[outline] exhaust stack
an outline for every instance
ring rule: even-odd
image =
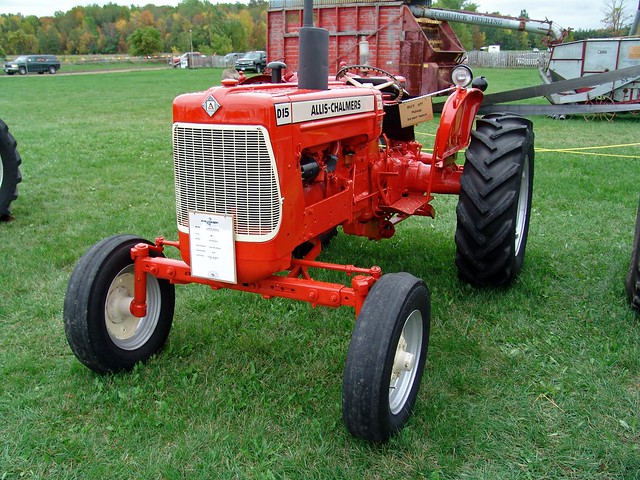
[[[313,27],[313,0],[304,0],[303,19],[303,25],[300,29],[299,36],[298,86],[302,89],[319,90],[327,90],[329,71],[328,65],[329,49],[329,30]]]

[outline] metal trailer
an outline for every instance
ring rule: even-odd
[[[636,36],[640,17],[640,3],[629,36],[616,38],[592,39],[563,43],[569,32],[548,20],[544,21],[514,18],[470,12],[433,9],[427,6],[411,5],[410,9],[413,15],[443,21],[456,22],[517,30],[545,35],[550,51],[549,58],[539,70],[543,85],[533,88],[495,94],[486,97],[480,113],[488,113],[494,105],[501,111],[511,111],[523,114],[535,114],[558,115],[581,113],[588,119],[598,115],[611,120],[617,111],[634,111],[640,102],[640,69],[633,67],[640,67],[640,37]],[[544,96],[553,104],[546,107],[532,106],[495,105],[502,102]],[[609,72],[614,74],[590,78],[592,76]],[[522,96],[514,97],[513,92],[517,92]]]
[[[430,8],[430,1],[425,5],[419,5],[417,0],[403,1],[390,1],[318,0],[314,5],[314,20],[319,27],[328,29],[330,37],[328,72],[335,74],[343,64],[369,64],[393,70],[406,80],[406,90],[412,95],[423,95],[447,88],[450,84],[450,75],[453,68],[466,59],[466,52],[448,22],[457,22],[525,31],[547,36],[546,45],[560,44],[569,33],[551,21],[509,17]],[[298,58],[299,32],[302,25],[302,0],[271,0],[267,13],[267,52],[270,61],[283,61],[289,71],[298,71]]]
[[[406,2],[392,1],[370,1],[356,3],[352,0],[317,0],[314,4],[314,21],[316,25],[329,31],[329,73],[335,74],[343,64],[369,64],[392,70],[406,80],[406,90],[413,95],[422,95],[449,87],[452,69],[465,59],[465,50],[448,23],[426,18],[415,18]],[[303,21],[302,0],[271,0],[267,13],[268,18],[267,49],[269,61],[284,61],[288,71],[298,71],[299,32]]]
[[[547,64],[540,71],[541,80],[546,84],[607,72],[640,65],[640,37],[617,37],[619,38],[590,39],[560,44],[553,47]],[[548,95],[545,97],[552,103],[558,105],[580,103],[607,104],[619,104],[640,103],[640,74],[597,85]]]

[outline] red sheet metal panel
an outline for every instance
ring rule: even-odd
[[[321,0],[314,5],[314,26],[329,30],[329,71],[332,76],[343,64],[360,64],[359,42],[366,40],[369,44],[369,64],[406,77],[408,91],[414,95],[424,94],[449,86],[449,71],[463,59],[464,51],[457,38],[446,22],[417,20],[403,2],[393,1],[376,1],[353,3],[342,0]],[[302,24],[302,0],[272,0],[268,13],[267,47],[269,60],[281,60],[286,63],[288,72],[298,69],[298,32]]]

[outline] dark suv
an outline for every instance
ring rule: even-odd
[[[246,71],[249,70],[255,71],[260,74],[266,66],[267,62],[267,56],[265,51],[253,51],[247,53],[241,58],[237,59],[235,65],[236,70]]]
[[[23,55],[16,58],[15,60],[4,63],[4,70],[9,76],[17,73],[24,75],[28,73],[35,73],[42,74],[46,72],[54,75],[60,68],[60,61],[53,55]]]

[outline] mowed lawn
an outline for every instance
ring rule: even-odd
[[[65,341],[62,316],[63,297],[74,265],[93,243],[120,232],[176,240],[171,143],[171,101],[180,93],[201,90],[218,83],[221,70],[169,70],[58,76],[0,77],[0,115],[18,142],[24,180],[12,209],[16,220],[0,225],[0,478],[90,479],[286,479],[418,479],[640,479],[640,319],[627,305],[623,283],[629,264],[640,185],[640,116],[618,116],[614,122],[587,122],[580,117],[559,121],[544,117],[533,117],[536,139],[534,195],[527,255],[521,277],[507,290],[476,290],[459,282],[454,263],[455,197],[436,197],[436,219],[413,218],[399,225],[396,237],[379,243],[340,234],[322,254],[321,260],[365,266],[380,265],[384,272],[407,271],[427,281],[433,301],[430,351],[416,411],[405,429],[385,446],[369,445],[348,435],[341,418],[342,373],[354,319],[352,309],[311,308],[308,304],[228,291],[214,291],[199,285],[176,286],[175,320],[165,351],[127,374],[98,376],[80,364]],[[539,83],[533,70],[483,70],[492,92]],[[429,149],[437,123],[422,125],[417,138]]]

